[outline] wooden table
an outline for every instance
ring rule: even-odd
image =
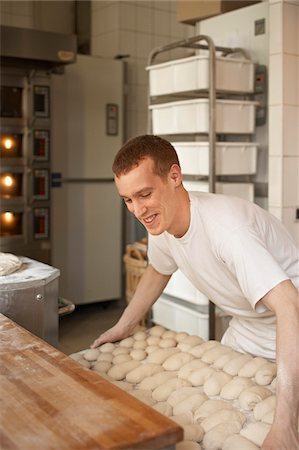
[[[107,381],[95,372],[85,368],[4,316],[0,313],[0,387],[1,391],[0,422],[0,449],[5,450],[62,450],[133,449],[137,448],[146,450],[174,448],[175,443],[183,438],[183,430],[175,423]]]

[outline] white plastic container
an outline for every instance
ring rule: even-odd
[[[158,135],[169,134],[204,133],[209,133],[209,99],[193,99],[189,100],[152,105],[148,106],[152,111],[153,133]],[[216,132],[224,134],[229,133],[234,134],[253,133],[255,129],[255,112],[256,102],[236,100],[216,100]]]
[[[257,148],[258,144],[249,142],[218,142],[216,145],[216,175],[251,175],[256,173],[257,161]],[[183,174],[188,175],[200,175],[205,176],[209,175],[209,142],[173,142],[172,144],[177,151]]]
[[[175,60],[160,64],[157,64],[147,67],[149,74],[150,96],[164,95],[182,92],[198,90],[207,90],[209,86],[209,57],[206,55],[199,55]],[[245,93],[248,92],[253,92],[254,86],[254,62],[242,58],[216,57],[216,90],[220,91]]]
[[[153,312],[153,322],[160,325],[177,332],[184,331],[190,334],[198,335],[208,341],[209,335],[209,320],[208,313],[199,312],[194,306],[186,304],[174,298],[169,298],[162,294],[153,306],[152,310]]]
[[[202,293],[196,289],[193,285],[181,271],[177,270],[172,276],[165,289],[164,288],[164,292],[169,295],[177,297],[186,301],[188,301],[197,305],[208,305],[209,301],[207,297]]]
[[[216,185],[216,193],[219,194],[230,195],[242,198],[249,201],[254,201],[254,183],[243,183],[217,182]],[[207,181],[183,181],[183,185],[187,191],[192,191],[209,192],[209,186]]]

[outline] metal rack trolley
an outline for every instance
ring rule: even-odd
[[[153,65],[155,59],[158,54],[180,48],[187,48],[197,50],[207,50],[209,53],[209,87],[208,91],[209,119],[209,177],[208,175],[209,192],[215,193],[216,179],[216,156],[215,152],[216,146],[216,76],[216,52],[222,52],[222,56],[226,56],[233,53],[241,53],[246,59],[250,59],[246,51],[241,48],[232,48],[219,46],[215,46],[213,40],[208,35],[198,35],[193,37],[155,48],[149,54],[147,65],[149,66]],[[215,339],[215,305],[209,300],[209,339]],[[152,134],[152,116],[149,107],[151,103],[150,86],[148,82],[148,133]]]

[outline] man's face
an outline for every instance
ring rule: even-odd
[[[140,162],[140,164],[127,173],[115,178],[115,182],[119,193],[123,199],[127,207],[146,228],[149,233],[153,235],[158,235],[165,231],[175,235],[177,225],[176,216],[178,219],[177,196],[177,189],[181,184],[181,174],[179,166],[174,164],[171,168],[167,178],[162,178],[154,172],[154,163],[149,157]]]

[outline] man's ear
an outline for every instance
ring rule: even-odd
[[[170,169],[169,175],[171,180],[173,180],[174,181],[176,186],[177,186],[181,185],[182,181],[182,176],[181,169],[178,164],[173,164]]]

